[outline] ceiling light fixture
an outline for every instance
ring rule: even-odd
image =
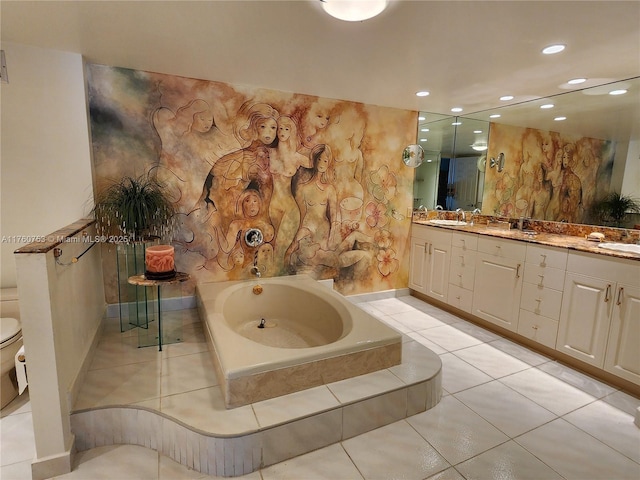
[[[424,97],[429,95],[431,93],[427,91],[418,91],[416,94],[416,96],[420,97]]]
[[[586,82],[586,78],[574,78],[576,79],[572,79],[567,82],[568,84],[573,85],[580,84]]]
[[[514,98],[514,96],[512,95],[507,95],[500,97],[501,102],[502,101],[506,101],[513,100]]]
[[[491,118],[499,118],[502,116],[499,114],[492,114],[488,117]]]
[[[375,17],[384,11],[388,4],[388,0],[320,0],[323,8],[325,12],[334,17],[341,20],[354,22],[366,20]]]
[[[562,121],[566,120],[567,117],[563,116],[558,116],[560,117],[556,117],[555,116],[554,121]]]
[[[542,109],[550,109],[554,107],[554,104],[544,104],[539,107]]]
[[[458,113],[463,111],[463,108],[459,107],[453,107],[455,108],[451,108],[451,112]]]
[[[562,44],[554,44],[556,45],[551,45],[547,47],[545,47],[542,51],[543,54],[549,55],[558,53],[564,50],[566,46]]]
[[[617,89],[619,90],[614,90],[609,92],[609,95],[622,95],[627,93],[627,90],[623,89]]]

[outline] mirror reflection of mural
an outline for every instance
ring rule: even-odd
[[[589,220],[590,209],[596,200],[595,192],[607,192],[610,186],[615,150],[613,142],[583,137],[571,137],[553,132],[496,124],[491,124],[488,157],[495,157],[502,151],[505,156],[505,167],[502,173],[487,167],[483,203],[483,211],[516,218],[521,216],[552,221],[564,221],[572,223],[583,223]]]
[[[247,278],[255,261],[265,275],[309,273],[318,278],[354,279],[370,284],[383,281],[398,271],[409,219],[399,214],[411,205],[413,172],[399,164],[392,169],[386,164],[410,139],[415,112],[260,90],[239,92],[229,85],[109,67],[89,65],[89,84],[94,156],[98,189],[100,182],[144,167],[155,175],[178,210],[180,227],[174,240],[181,269],[220,280]],[[254,228],[264,233],[261,245],[249,245],[244,234]],[[392,124],[397,137],[382,137]]]

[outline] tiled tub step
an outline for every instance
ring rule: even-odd
[[[442,395],[440,358],[421,344],[411,340],[403,343],[402,364],[376,372],[237,408],[226,410],[217,386],[210,392],[202,392],[211,395],[211,409],[201,411],[202,421],[194,421],[192,413],[183,419],[178,415],[170,417],[156,410],[133,405],[111,406],[74,412],[71,416],[71,426],[76,438],[76,449],[81,451],[105,445],[120,444],[140,445],[160,452],[187,467],[206,474],[229,477],[243,475],[369,431],[430,409],[438,403]]]

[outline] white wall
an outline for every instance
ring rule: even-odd
[[[9,83],[0,84],[1,138],[0,165],[0,232],[3,238],[0,261],[1,287],[17,286],[13,251],[29,242],[15,242],[14,236],[46,235],[87,215],[92,204],[92,184],[89,133],[82,57],[77,54],[43,49],[3,42],[2,47],[6,55]]]

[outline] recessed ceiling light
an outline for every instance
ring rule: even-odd
[[[362,21],[374,17],[382,12],[387,6],[388,0],[321,0],[322,8],[330,15],[341,20],[348,21]]]
[[[454,113],[462,112],[463,110],[463,108],[459,107],[453,107],[455,108],[451,108],[451,112],[456,112]]]
[[[490,118],[498,118],[502,116],[499,114],[493,114],[488,117]]]
[[[571,85],[580,84],[586,82],[586,78],[576,78],[568,81],[567,83]]]
[[[566,120],[567,117],[563,116],[558,116],[560,117],[556,117],[555,116],[554,121],[562,121]]]
[[[427,159],[427,163],[430,163],[434,160],[431,159]]]
[[[420,141],[422,142],[426,142],[429,141],[425,138],[421,138]]]
[[[421,131],[424,132],[428,132],[431,130],[428,128],[422,128]]]
[[[474,134],[478,134],[482,133],[482,130],[474,130],[473,132]]]
[[[550,109],[554,107],[554,104],[544,104],[539,107],[542,109]]]
[[[426,118],[422,116],[419,116],[418,119],[420,121],[424,121]]]
[[[480,144],[474,145],[476,144],[472,145],[471,144],[471,148],[476,151],[484,151],[488,148],[486,144]]]
[[[452,124],[453,126],[457,126],[462,125],[462,122],[453,122]]]
[[[561,44],[554,44],[556,45],[551,45],[547,47],[545,47],[542,51],[543,54],[547,54],[547,55],[559,53],[565,49],[565,45]]]
[[[420,91],[416,93],[416,96],[420,97],[424,97],[429,95],[430,93],[427,91]]]
[[[608,93],[611,95],[622,95],[628,92],[624,89],[617,89],[619,90],[614,90]]]
[[[506,101],[513,100],[514,96],[512,95],[507,95],[500,97],[501,102],[502,101]]]

